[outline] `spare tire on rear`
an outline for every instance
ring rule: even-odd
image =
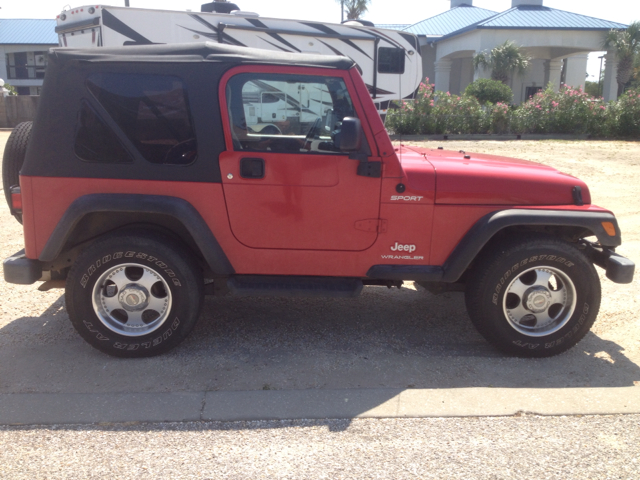
[[[6,200],[9,206],[11,206],[11,194],[10,189],[12,186],[19,185],[19,173],[24,161],[27,147],[31,135],[32,123],[31,121],[18,124],[13,130],[6,144],[4,152],[2,170],[2,181]],[[13,216],[22,224],[22,215],[17,213]]]

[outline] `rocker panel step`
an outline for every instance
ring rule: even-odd
[[[327,277],[281,276],[237,275],[232,277],[226,282],[229,289],[234,295],[247,296],[312,297],[355,297],[361,293],[363,286],[362,280],[355,278]]]

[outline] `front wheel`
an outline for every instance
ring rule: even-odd
[[[203,281],[198,265],[186,249],[171,239],[142,233],[128,233],[105,238],[87,247],[77,259],[68,276],[65,295],[68,313],[74,327],[89,344],[105,353],[119,357],[146,357],[164,353],[179,344],[193,328],[199,315],[203,294]]]
[[[480,333],[499,350],[512,355],[531,357],[548,357],[564,352],[579,342],[588,332],[595,321],[600,306],[601,290],[599,278],[592,263],[573,245],[551,236],[533,234],[527,237],[520,236],[498,245],[474,266],[467,284],[466,295],[467,310],[472,321]]]

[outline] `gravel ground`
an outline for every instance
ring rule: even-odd
[[[640,296],[637,277],[632,285],[613,285],[602,273],[603,299],[599,317],[591,333],[573,350],[552,359],[528,360],[508,358],[494,352],[469,324],[461,294],[453,293],[435,297],[410,287],[399,291],[368,287],[360,298],[351,300],[319,299],[255,299],[207,298],[203,316],[189,339],[167,356],[136,361],[109,358],[86,346],[70,326],[61,289],[38,293],[34,286],[0,285],[0,393],[59,392],[72,393],[392,387],[408,388],[511,387],[611,387],[640,385]],[[353,420],[320,422],[280,422],[106,425],[0,428],[0,478],[79,478],[115,476],[123,478],[573,478],[637,478],[639,415],[588,417],[531,417],[460,419]],[[591,187],[593,202],[616,212],[623,232],[623,245],[618,252],[640,261],[640,204],[636,186],[640,183],[640,144],[635,142],[485,141],[481,142],[425,142],[421,145],[518,157],[546,163],[585,180]],[[4,258],[22,248],[21,226],[10,217],[4,202],[0,202],[0,256]],[[0,149],[9,134],[0,131]]]
[[[148,425],[62,426],[43,429],[36,427],[0,429],[0,477],[13,479],[76,478],[109,478],[332,479],[439,479],[443,478],[488,479],[637,479],[640,468],[640,416],[552,417],[523,416],[519,417],[491,418],[324,421],[209,423],[191,423]]]

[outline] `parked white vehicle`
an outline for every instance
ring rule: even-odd
[[[98,5],[91,5],[64,10],[57,18],[57,31],[60,46],[82,48],[160,43],[185,43],[211,40],[215,42],[270,50],[347,56],[355,61],[374,101],[382,112],[386,111],[389,101],[412,97],[422,78],[422,64],[417,36],[409,33],[355,24],[331,24],[298,20],[263,18],[254,13],[235,11],[230,13],[173,11]],[[234,5],[224,2],[214,2],[210,7]]]

